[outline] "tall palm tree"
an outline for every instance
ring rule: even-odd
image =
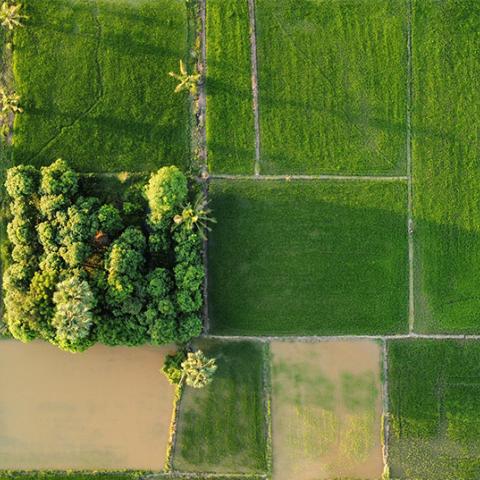
[[[4,1],[0,8],[0,22],[3,27],[11,31],[18,27],[23,27],[22,20],[28,18],[20,13],[21,8],[21,4],[9,3],[8,1]]]
[[[194,352],[189,352],[185,361],[182,362],[183,378],[186,384],[194,388],[203,388],[212,382],[214,373],[216,372],[217,368],[216,362],[214,358],[208,359],[201,350]]]
[[[178,74],[174,72],[169,72],[170,76],[176,79],[180,82],[175,89],[175,93],[178,93],[187,89],[192,95],[196,95],[198,83],[201,77],[201,75],[197,73],[195,74],[188,74],[184,62],[180,59],[179,64],[180,73]]]
[[[200,236],[206,241],[206,232],[212,229],[207,225],[210,223],[216,223],[216,219],[211,216],[212,211],[208,205],[208,201],[203,192],[199,192],[193,204],[193,205],[189,203],[183,206],[182,213],[174,216],[174,222],[176,225],[185,224],[190,229],[197,228]]]
[[[16,113],[22,113],[23,109],[19,106],[20,96],[13,91],[9,92],[4,87],[0,87],[0,109],[3,114]]]

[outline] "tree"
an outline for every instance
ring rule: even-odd
[[[95,300],[87,281],[83,280],[78,276],[73,276],[59,283],[53,296],[53,301],[56,307],[56,311],[51,324],[56,328],[56,335],[55,342],[63,349],[69,351],[81,351],[89,347],[92,343],[89,336],[93,323],[93,309],[95,305]]]
[[[184,174],[175,166],[161,168],[151,176],[145,190],[150,212],[150,222],[159,222],[165,217],[170,215],[173,216],[175,209],[180,207],[187,198],[188,190],[187,180]]]
[[[200,349],[196,352],[189,352],[186,359],[181,364],[183,376],[186,384],[194,388],[203,388],[212,382],[214,373],[216,372],[217,368],[216,362],[214,358],[208,359]]]
[[[152,175],[146,187],[145,191],[149,209],[148,221],[148,225],[150,229],[149,246],[153,253],[165,253],[169,248],[170,244],[169,240],[171,235],[171,225],[173,217],[181,210],[181,206],[186,200],[188,193],[188,186],[186,177],[176,166],[162,168]]]
[[[190,94],[195,95],[197,94],[197,89],[199,81],[200,81],[201,75],[197,73],[192,74],[188,74],[184,63],[181,59],[179,62],[179,67],[180,73],[170,72],[169,73],[170,76],[176,79],[180,82],[176,87],[174,91],[178,93],[185,90],[190,92]]]
[[[19,165],[8,169],[5,183],[8,195],[15,201],[20,197],[29,197],[37,193],[39,177],[37,169],[31,165]]]
[[[175,215],[174,222],[177,226],[183,224],[189,229],[196,228],[202,239],[206,240],[206,236],[205,232],[212,230],[207,223],[216,223],[216,219],[211,216],[212,211],[208,206],[208,201],[203,192],[199,192],[192,206],[190,203],[185,206],[180,214]]]
[[[118,233],[123,227],[123,222],[119,210],[111,204],[105,204],[100,207],[98,211],[98,217],[99,229],[100,231],[109,235]]]
[[[0,8],[0,21],[2,26],[10,31],[14,30],[14,29],[19,27],[23,27],[22,20],[28,18],[20,13],[21,8],[21,4],[9,3],[8,1],[4,1]]]

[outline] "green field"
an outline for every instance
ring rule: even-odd
[[[252,93],[250,56],[248,5],[246,0],[207,0],[207,81],[206,85],[207,99],[207,131],[208,161],[210,170],[215,173],[248,173],[253,174],[255,161]]]
[[[405,174],[406,91],[406,10],[407,2],[400,0],[339,1],[310,0],[257,0],[257,39],[259,74],[259,95],[261,142],[261,174],[315,174],[330,173],[357,174]]]
[[[210,183],[210,198],[218,221],[209,237],[209,314],[212,334],[282,335],[374,334],[404,332],[407,328],[407,291],[406,186],[404,182],[275,181],[219,180]]]
[[[66,159],[76,170],[108,172],[153,170],[163,165],[175,164],[184,167],[188,166],[190,150],[188,98],[186,94],[173,95],[175,80],[167,76],[170,70],[178,70],[178,59],[186,58],[188,51],[187,39],[188,33],[187,9],[183,0],[96,1],[82,0],[25,0],[25,12],[29,16],[28,28],[18,30],[15,36],[14,66],[16,90],[21,96],[25,113],[16,117],[14,140],[14,163],[47,164],[57,158]]]
[[[178,480],[189,480],[191,477],[176,474],[174,478],[169,475],[156,474],[154,476],[149,472],[114,472],[110,473],[94,472],[17,472],[2,472],[0,469],[1,480],[142,480],[148,478],[152,480],[163,480],[171,478]],[[237,477],[231,476],[225,477],[215,476],[215,480],[257,480],[253,477],[249,478],[245,476]],[[205,477],[197,476],[195,480],[208,480],[212,477]]]
[[[480,4],[475,0],[435,2],[430,0],[414,1],[413,20],[413,76],[414,80],[413,141],[414,200],[416,252],[418,263],[416,271],[416,312],[415,329],[422,332],[479,333],[480,279],[477,268],[480,261],[480,171],[478,167],[478,127],[472,120],[480,114],[480,92],[476,85],[476,80],[480,74],[479,24],[480,20]]]
[[[480,394],[480,343],[469,341],[462,342],[426,340],[393,342],[389,344],[389,385],[391,420],[390,457],[393,479],[445,480],[472,480],[480,477]]]
[[[142,478],[142,472],[114,472],[110,473],[88,472],[19,472],[4,472],[0,471],[0,478],[3,480],[136,480]]]
[[[213,383],[201,390],[186,388],[181,403],[174,463],[174,468],[181,471],[220,472],[225,473],[261,472],[266,470],[265,442],[265,424],[263,407],[262,352],[262,344],[245,342],[221,342],[205,341],[197,344],[208,356],[217,358],[218,369]]]

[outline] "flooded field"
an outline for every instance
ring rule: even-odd
[[[125,347],[110,348],[98,345],[84,353],[74,354],[66,353],[46,343],[36,342],[27,345],[14,341],[1,341],[0,346],[0,469],[163,469],[169,426],[172,410],[173,390],[160,370],[168,348],[150,347],[129,348]]]
[[[274,480],[317,480],[339,478],[379,479],[383,469],[381,441],[381,420],[382,412],[380,367],[381,349],[377,343],[366,341],[327,341],[314,343],[273,342],[271,346],[273,367],[272,373],[273,391],[272,407],[273,423]]]

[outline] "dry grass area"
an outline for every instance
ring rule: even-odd
[[[3,341],[0,345],[0,469],[161,469],[164,463],[174,390],[159,371],[168,348],[148,347],[137,348],[96,346],[81,354],[66,353],[46,343],[37,342],[27,345],[14,341]]]
[[[272,371],[273,391],[272,409],[273,423],[274,480],[316,480],[338,478],[378,479],[382,473],[383,465],[381,443],[381,418],[382,412],[380,362],[380,347],[377,343],[368,341],[328,341],[317,343],[273,342],[271,346],[273,367]]]

